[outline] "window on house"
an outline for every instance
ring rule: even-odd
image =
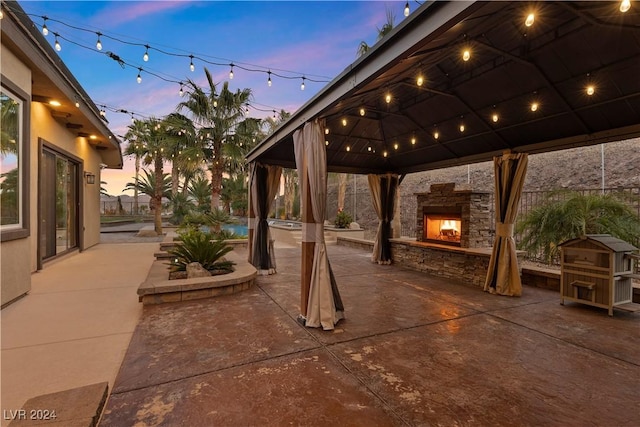
[[[25,237],[29,235],[28,224],[28,195],[27,186],[28,140],[26,134],[27,101],[26,94],[16,95],[21,91],[8,89],[4,86],[5,82],[3,77],[3,85],[0,91],[0,180],[0,226],[2,241]]]

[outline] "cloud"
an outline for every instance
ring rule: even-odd
[[[113,27],[133,21],[159,13],[186,8],[193,3],[189,1],[156,1],[126,2],[116,1],[111,4],[111,7],[94,16],[93,21],[96,23],[101,23],[108,22]]]

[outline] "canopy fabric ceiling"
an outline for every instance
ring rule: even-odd
[[[329,172],[368,173],[408,173],[489,160],[505,151],[536,153],[631,138],[640,135],[640,7],[634,4],[627,13],[619,12],[620,2],[574,1],[564,2],[464,2],[426,2],[407,18],[369,52],[346,69],[260,144],[247,156],[247,160],[295,168],[292,133],[306,122],[319,118],[326,120],[327,164]],[[534,7],[535,22],[529,28],[524,21]],[[466,62],[461,53],[469,49],[470,57]],[[587,94],[587,86],[593,86],[593,95]],[[532,112],[531,103],[537,103],[537,110]],[[424,79],[418,86],[418,76]]]

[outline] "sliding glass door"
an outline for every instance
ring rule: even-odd
[[[41,174],[40,213],[40,253],[43,260],[65,252],[78,246],[78,189],[79,183],[78,178],[79,164],[53,151],[44,148],[42,153]]]

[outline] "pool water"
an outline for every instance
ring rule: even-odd
[[[234,233],[239,236],[248,236],[248,229],[247,225],[235,224],[222,224],[222,229],[233,232]]]

